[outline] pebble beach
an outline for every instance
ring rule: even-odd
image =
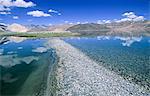
[[[57,38],[52,38],[54,39],[50,39],[48,42],[52,48],[56,49],[56,53],[59,58],[58,67],[56,70],[57,85],[59,89],[56,93],[57,95],[58,96],[149,96],[150,94],[150,93],[145,91],[141,86],[134,84],[124,79],[119,75],[116,74],[116,73],[109,70],[98,64],[92,60],[82,52],[69,44],[62,40]]]

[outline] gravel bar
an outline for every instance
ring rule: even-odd
[[[101,66],[92,60],[82,52],[64,41],[58,38],[54,38],[50,40],[49,39],[48,45],[49,43],[52,48],[56,49],[56,52],[59,57],[59,61],[58,66],[59,66],[57,70],[57,81],[59,88],[59,89],[57,92],[57,96],[150,96],[150,93],[145,91],[144,88],[140,87],[140,86],[129,82],[124,79],[119,75]]]

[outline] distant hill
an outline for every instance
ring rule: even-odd
[[[125,35],[146,35],[150,34],[150,23],[149,25],[150,22],[149,21],[145,21],[143,22],[127,22],[115,23],[117,24],[112,23],[107,25],[110,29],[111,27],[111,32],[107,33],[109,34],[113,34],[116,35],[120,34]]]
[[[65,30],[72,26],[74,25],[68,24],[63,24],[59,25],[53,25],[49,26],[43,25],[31,25],[25,26],[29,29],[28,32],[45,32],[43,31],[48,32],[46,31],[55,32],[62,32],[67,31]]]
[[[117,23],[101,24],[97,24],[93,23],[83,24],[74,25],[74,26],[68,28],[67,31],[80,33],[82,35],[144,35],[148,36],[146,35],[150,36],[150,21],[146,21],[142,22],[123,22]]]
[[[68,28],[67,31],[75,32],[79,33],[83,35],[96,35],[105,34],[109,32],[110,30],[111,32],[111,29],[105,25],[103,24],[90,23],[88,24],[81,24],[75,25],[71,27]]]
[[[29,29],[28,32],[37,32],[44,31],[48,31],[48,26],[44,25],[34,25],[33,24],[25,26]]]
[[[8,25],[2,24],[0,22],[0,32],[38,32],[55,32],[53,33],[62,32],[68,32],[77,33],[83,35],[114,35],[131,36],[150,36],[150,21],[148,21],[144,20],[146,21],[136,22],[122,22],[118,23],[114,22],[107,24],[99,24],[95,23],[79,24],[75,25],[71,24],[67,24],[53,25],[49,26],[45,25],[29,25],[23,26],[25,25],[15,24],[16,23],[6,26]]]
[[[7,32],[5,31],[14,32],[48,32],[46,31],[51,32],[62,32],[67,31],[65,30],[72,26],[74,25],[70,24],[66,24],[54,25],[50,26],[46,25],[33,25],[35,24],[28,25],[24,25],[13,23],[15,24],[12,24],[7,26],[4,24],[0,24],[0,32]]]
[[[14,23],[10,25],[6,28],[10,31],[13,32],[27,32],[28,30],[29,29],[24,26],[20,24]]]
[[[29,29],[25,26],[20,24],[15,23],[8,25],[1,23],[0,24],[0,32],[27,32],[28,30]]]
[[[60,32],[67,31],[67,29],[75,25],[71,24],[62,24],[60,25],[49,26],[48,29],[49,31]]]

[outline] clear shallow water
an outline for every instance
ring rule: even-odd
[[[54,50],[45,46],[44,45],[47,40],[45,39],[30,39],[14,37],[8,37],[9,41],[5,42],[5,43],[0,45],[0,70],[1,76],[0,80],[1,84],[0,88],[1,94],[2,96],[5,95],[13,95],[17,96],[26,95],[30,95],[30,96],[34,94],[35,95],[43,94],[46,87],[48,73],[53,65],[55,61],[55,54]]]
[[[64,40],[77,48],[85,53],[91,58],[97,62],[102,66],[103,66],[108,69],[113,71],[122,76],[126,79],[140,85],[145,87],[146,89],[150,90],[150,62],[149,58],[150,54],[150,38],[148,37],[117,37],[101,36],[97,36],[99,37],[91,38],[84,38],[86,37],[80,38],[65,38]]]
[[[42,96],[46,87],[48,72],[50,72],[55,62],[56,57],[55,50],[51,49],[49,44],[48,41],[50,39],[32,39],[13,37],[9,37],[8,40],[10,41],[4,42],[6,43],[0,45],[0,70],[1,76],[0,80],[1,84],[0,87],[1,95],[13,95],[17,96],[26,95],[34,95],[32,94],[40,95]],[[150,76],[150,67],[149,60],[150,52],[149,54],[150,46],[150,38],[148,37],[118,37],[98,36],[100,37],[90,38],[65,38],[64,40],[79,49],[85,53],[91,58],[97,62],[102,66],[111,70],[112,70],[118,74],[119,74],[125,78],[131,79],[131,81],[135,82],[135,83],[146,87],[149,88]]]

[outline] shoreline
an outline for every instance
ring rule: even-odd
[[[98,64],[92,60],[90,58],[80,51],[64,41],[57,38],[56,38],[49,40],[49,42],[52,48],[56,49],[56,53],[59,57],[59,61],[58,66],[59,66],[56,71],[57,71],[57,82],[59,89],[56,94],[59,95],[64,96],[68,96],[72,95],[79,96],[83,95],[85,96],[89,95],[100,96],[114,96],[118,95],[125,96],[148,96],[150,93],[146,93],[145,90],[138,85],[131,83],[128,81],[127,81],[120,76],[111,71],[106,69]]]

